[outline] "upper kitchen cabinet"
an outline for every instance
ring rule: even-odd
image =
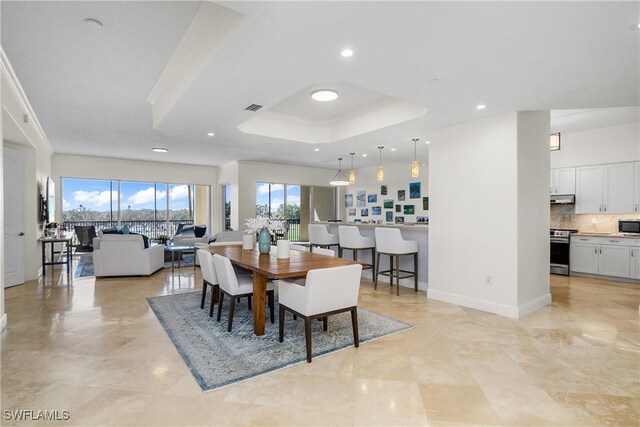
[[[640,213],[640,162],[635,162],[634,165],[634,208],[633,213]]]
[[[575,194],[576,190],[576,168],[571,167],[569,168],[563,168],[551,169],[551,181],[550,194]]]
[[[633,213],[635,208],[634,201],[634,162],[580,167],[576,168],[576,213]]]

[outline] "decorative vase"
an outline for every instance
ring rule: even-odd
[[[267,228],[265,227],[260,230],[258,237],[258,244],[260,253],[265,254],[265,253],[269,253],[271,248],[271,236]]]

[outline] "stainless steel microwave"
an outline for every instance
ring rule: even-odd
[[[640,234],[640,219],[624,219],[618,221],[618,232],[626,234]]]

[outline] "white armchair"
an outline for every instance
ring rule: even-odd
[[[176,246],[193,246],[197,243],[208,243],[210,238],[209,234],[205,233],[202,237],[196,237],[194,230],[188,231],[182,230],[182,226],[179,232],[175,234],[172,240],[172,244]],[[197,227],[206,227],[206,225],[198,225]],[[192,228],[195,226],[187,226],[187,228]]]
[[[284,320],[285,310],[303,318],[305,322],[305,330],[307,362],[312,362],[312,342],[311,335],[312,321],[316,319],[322,319],[324,332],[328,330],[328,316],[350,310],[351,314],[355,348],[359,346],[359,340],[357,320],[357,305],[362,267],[358,264],[340,267],[312,270],[307,273],[305,286],[284,280],[279,280],[279,341],[283,343],[284,335]]]
[[[164,245],[155,245],[145,249],[142,237],[141,235],[128,235],[106,234],[99,238],[94,238],[94,249],[93,256],[95,273],[96,277],[111,276],[119,276],[150,275],[164,266]]]

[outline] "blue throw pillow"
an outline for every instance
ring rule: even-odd
[[[131,232],[127,234],[134,235],[141,235],[141,236],[143,240],[144,247],[145,249],[149,248],[149,239],[147,236],[137,233]]]
[[[127,225],[123,225],[120,230],[120,234],[130,234],[130,233],[129,229]]]
[[[102,230],[102,233],[105,234],[119,234],[118,230],[114,227],[110,228],[107,228]]]
[[[203,237],[206,233],[206,226],[195,226],[194,229],[195,235],[198,239],[199,238]]]

